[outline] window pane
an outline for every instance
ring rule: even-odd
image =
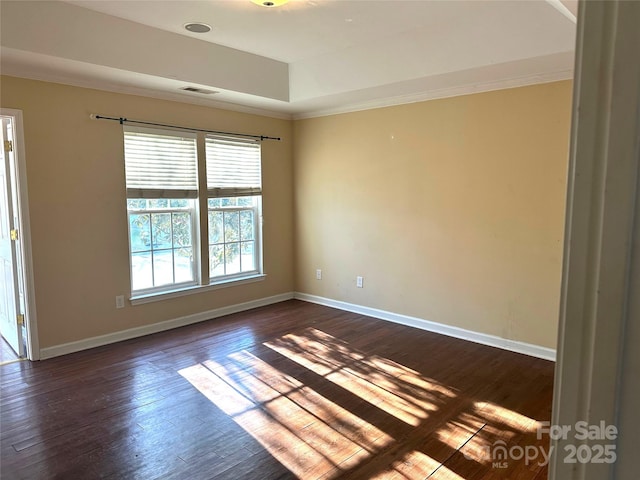
[[[151,252],[146,252],[144,253],[132,253],[131,257],[132,267],[132,290],[138,290],[153,287],[153,279],[151,259]]]
[[[239,212],[224,212],[224,239],[225,243],[239,240]]]
[[[240,272],[240,265],[239,244],[237,243],[225,244],[225,266],[226,274],[232,274]]]
[[[153,258],[154,282],[154,286],[159,286],[174,283],[173,274],[173,257],[172,250],[162,250],[158,251],[154,251]]]
[[[241,268],[242,272],[256,270],[255,253],[255,246],[253,241],[248,242],[242,242],[241,247]]]
[[[169,203],[171,208],[181,208],[188,207],[189,205],[189,200],[187,199],[170,199]]]
[[[209,244],[223,243],[223,212],[213,212],[209,211]]]
[[[155,206],[167,204],[166,211],[161,213],[129,213],[131,255],[132,277],[132,292],[180,283],[195,282],[193,247],[194,236],[193,213],[194,202],[189,199],[163,199],[155,201]],[[143,210],[150,207],[151,200],[141,199],[128,199],[128,206],[145,206]],[[173,212],[168,206],[173,205]],[[190,210],[177,210],[185,208]]]
[[[187,212],[182,213],[172,213],[173,231],[173,247],[189,247],[192,245],[191,232],[191,215]]]
[[[209,247],[216,245],[221,248],[210,249],[210,277],[214,277],[256,271],[258,267],[257,238],[257,210],[259,197],[253,196],[243,196],[239,197],[228,197],[212,199],[208,199],[209,210],[208,214],[209,228]]]
[[[129,214],[130,230],[130,247],[132,252],[143,251],[150,250],[150,241],[149,218],[149,214]]]
[[[209,250],[210,272],[210,276],[215,276],[224,275],[224,245],[213,245],[215,246],[210,246]]]
[[[174,259],[175,279],[176,283],[193,281],[192,254],[192,248],[181,248],[174,251]]]
[[[168,206],[168,200],[166,199],[150,199],[149,202],[149,209],[167,208]]]
[[[171,234],[171,213],[163,213],[161,214],[151,214],[152,238],[152,249],[170,248],[172,247]]]
[[[240,213],[240,228],[241,240],[254,240],[254,212],[251,210],[246,210],[241,212]]]
[[[130,210],[135,210],[144,209],[146,206],[146,200],[144,199],[127,199],[127,208]]]

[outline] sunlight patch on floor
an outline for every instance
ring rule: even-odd
[[[467,480],[440,463],[422,452],[414,450],[406,454],[383,471],[377,473],[368,478],[375,480],[387,480],[391,479],[422,480],[426,479],[441,480]]]
[[[419,373],[390,360],[375,356],[367,357],[338,339],[316,329],[310,328],[303,334],[289,334],[264,345],[299,364],[410,425],[417,426],[428,417],[430,412],[436,411],[445,399],[455,397],[455,393],[446,387],[422,377]]]
[[[429,475],[429,480],[467,480],[463,477],[454,472],[442,464],[430,477]]]
[[[474,402],[474,412],[479,416],[485,419],[492,425],[505,426],[515,431],[524,433],[527,432],[536,432],[541,425],[539,421],[514,411],[490,402]]]
[[[482,464],[491,464],[494,460],[491,454],[492,449],[499,445],[506,446],[518,445],[523,436],[534,434],[540,425],[538,421],[514,411],[495,404],[491,402],[474,402],[470,411],[459,415],[455,423],[459,425],[453,427],[451,422],[437,432],[438,438],[452,448],[459,449],[467,459]],[[477,433],[471,436],[467,433],[475,429]],[[466,426],[467,432],[460,429],[460,425]]]
[[[447,423],[435,432],[435,437],[442,443],[447,445],[453,450],[458,450],[483,428],[486,424],[480,419],[473,415],[462,413],[454,420]]]
[[[331,395],[353,395],[412,427],[420,426],[436,411],[458,396],[455,391],[392,360],[374,355],[366,355],[342,341],[317,329],[310,328],[301,333],[285,335],[264,345],[281,356],[279,361],[292,362],[307,369],[307,384],[246,350],[229,354],[224,364],[209,360],[178,371],[182,376],[254,438],[275,458],[299,478],[337,478],[343,473],[371,461],[376,462],[376,455],[395,441],[392,436],[326,397],[327,391]],[[540,424],[536,420],[490,402],[474,402],[452,420],[434,430],[432,438],[450,452],[463,451],[468,460],[486,464],[487,446],[497,439],[507,441],[518,435],[534,432]],[[460,476],[442,465],[449,453],[439,461],[416,449],[389,459],[389,464],[378,457],[381,469],[373,478],[438,479],[462,480]],[[325,396],[312,387],[317,380]]]
[[[254,438],[272,455],[299,478],[315,478],[323,474],[327,478],[335,478],[348,469],[355,468],[395,441],[392,436],[324,396],[313,388],[245,350],[229,354],[224,364],[209,360],[178,371],[182,376]],[[365,355],[344,342],[316,329],[307,329],[302,335],[286,335],[265,345],[285,358],[307,368],[338,393],[354,395],[411,426],[417,426],[456,394],[446,387],[421,376],[418,372],[385,358]],[[431,473],[440,465],[437,461],[418,451],[412,451],[391,466],[395,473],[407,478],[420,478],[426,472]]]
[[[229,356],[235,363],[231,369],[211,360],[180,370],[179,373],[212,402],[259,442],[262,446],[288,469],[301,478],[310,476],[315,478],[326,472],[334,471],[339,474],[341,468],[347,468],[353,464],[357,465],[376,451],[393,441],[392,437],[287,375],[246,351]]]

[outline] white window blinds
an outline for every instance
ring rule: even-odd
[[[261,195],[261,146],[258,140],[214,136],[206,136],[207,180],[208,196],[211,198]]]
[[[124,131],[125,162],[127,198],[197,198],[197,158],[196,135],[185,132],[166,131],[125,126]]]

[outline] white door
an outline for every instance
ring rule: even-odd
[[[2,126],[1,131],[3,166],[0,172],[0,278],[1,282],[0,295],[0,332],[6,341],[20,357],[24,355],[24,345],[22,335],[22,327],[18,320],[20,304],[20,295],[17,259],[17,237],[19,233],[16,226],[16,219],[14,211],[15,160],[13,149],[14,142],[12,125],[10,125],[10,118],[2,117]]]

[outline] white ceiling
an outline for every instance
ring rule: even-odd
[[[439,0],[354,0],[294,0],[280,8],[261,8],[248,0],[172,1],[53,1],[41,2],[1,0],[1,69],[5,74],[170,99],[285,117],[299,118],[570,78],[572,74],[577,0]],[[213,26],[211,33],[192,34],[182,27],[187,22],[203,22]],[[218,91],[210,96],[179,90],[187,85]]]

